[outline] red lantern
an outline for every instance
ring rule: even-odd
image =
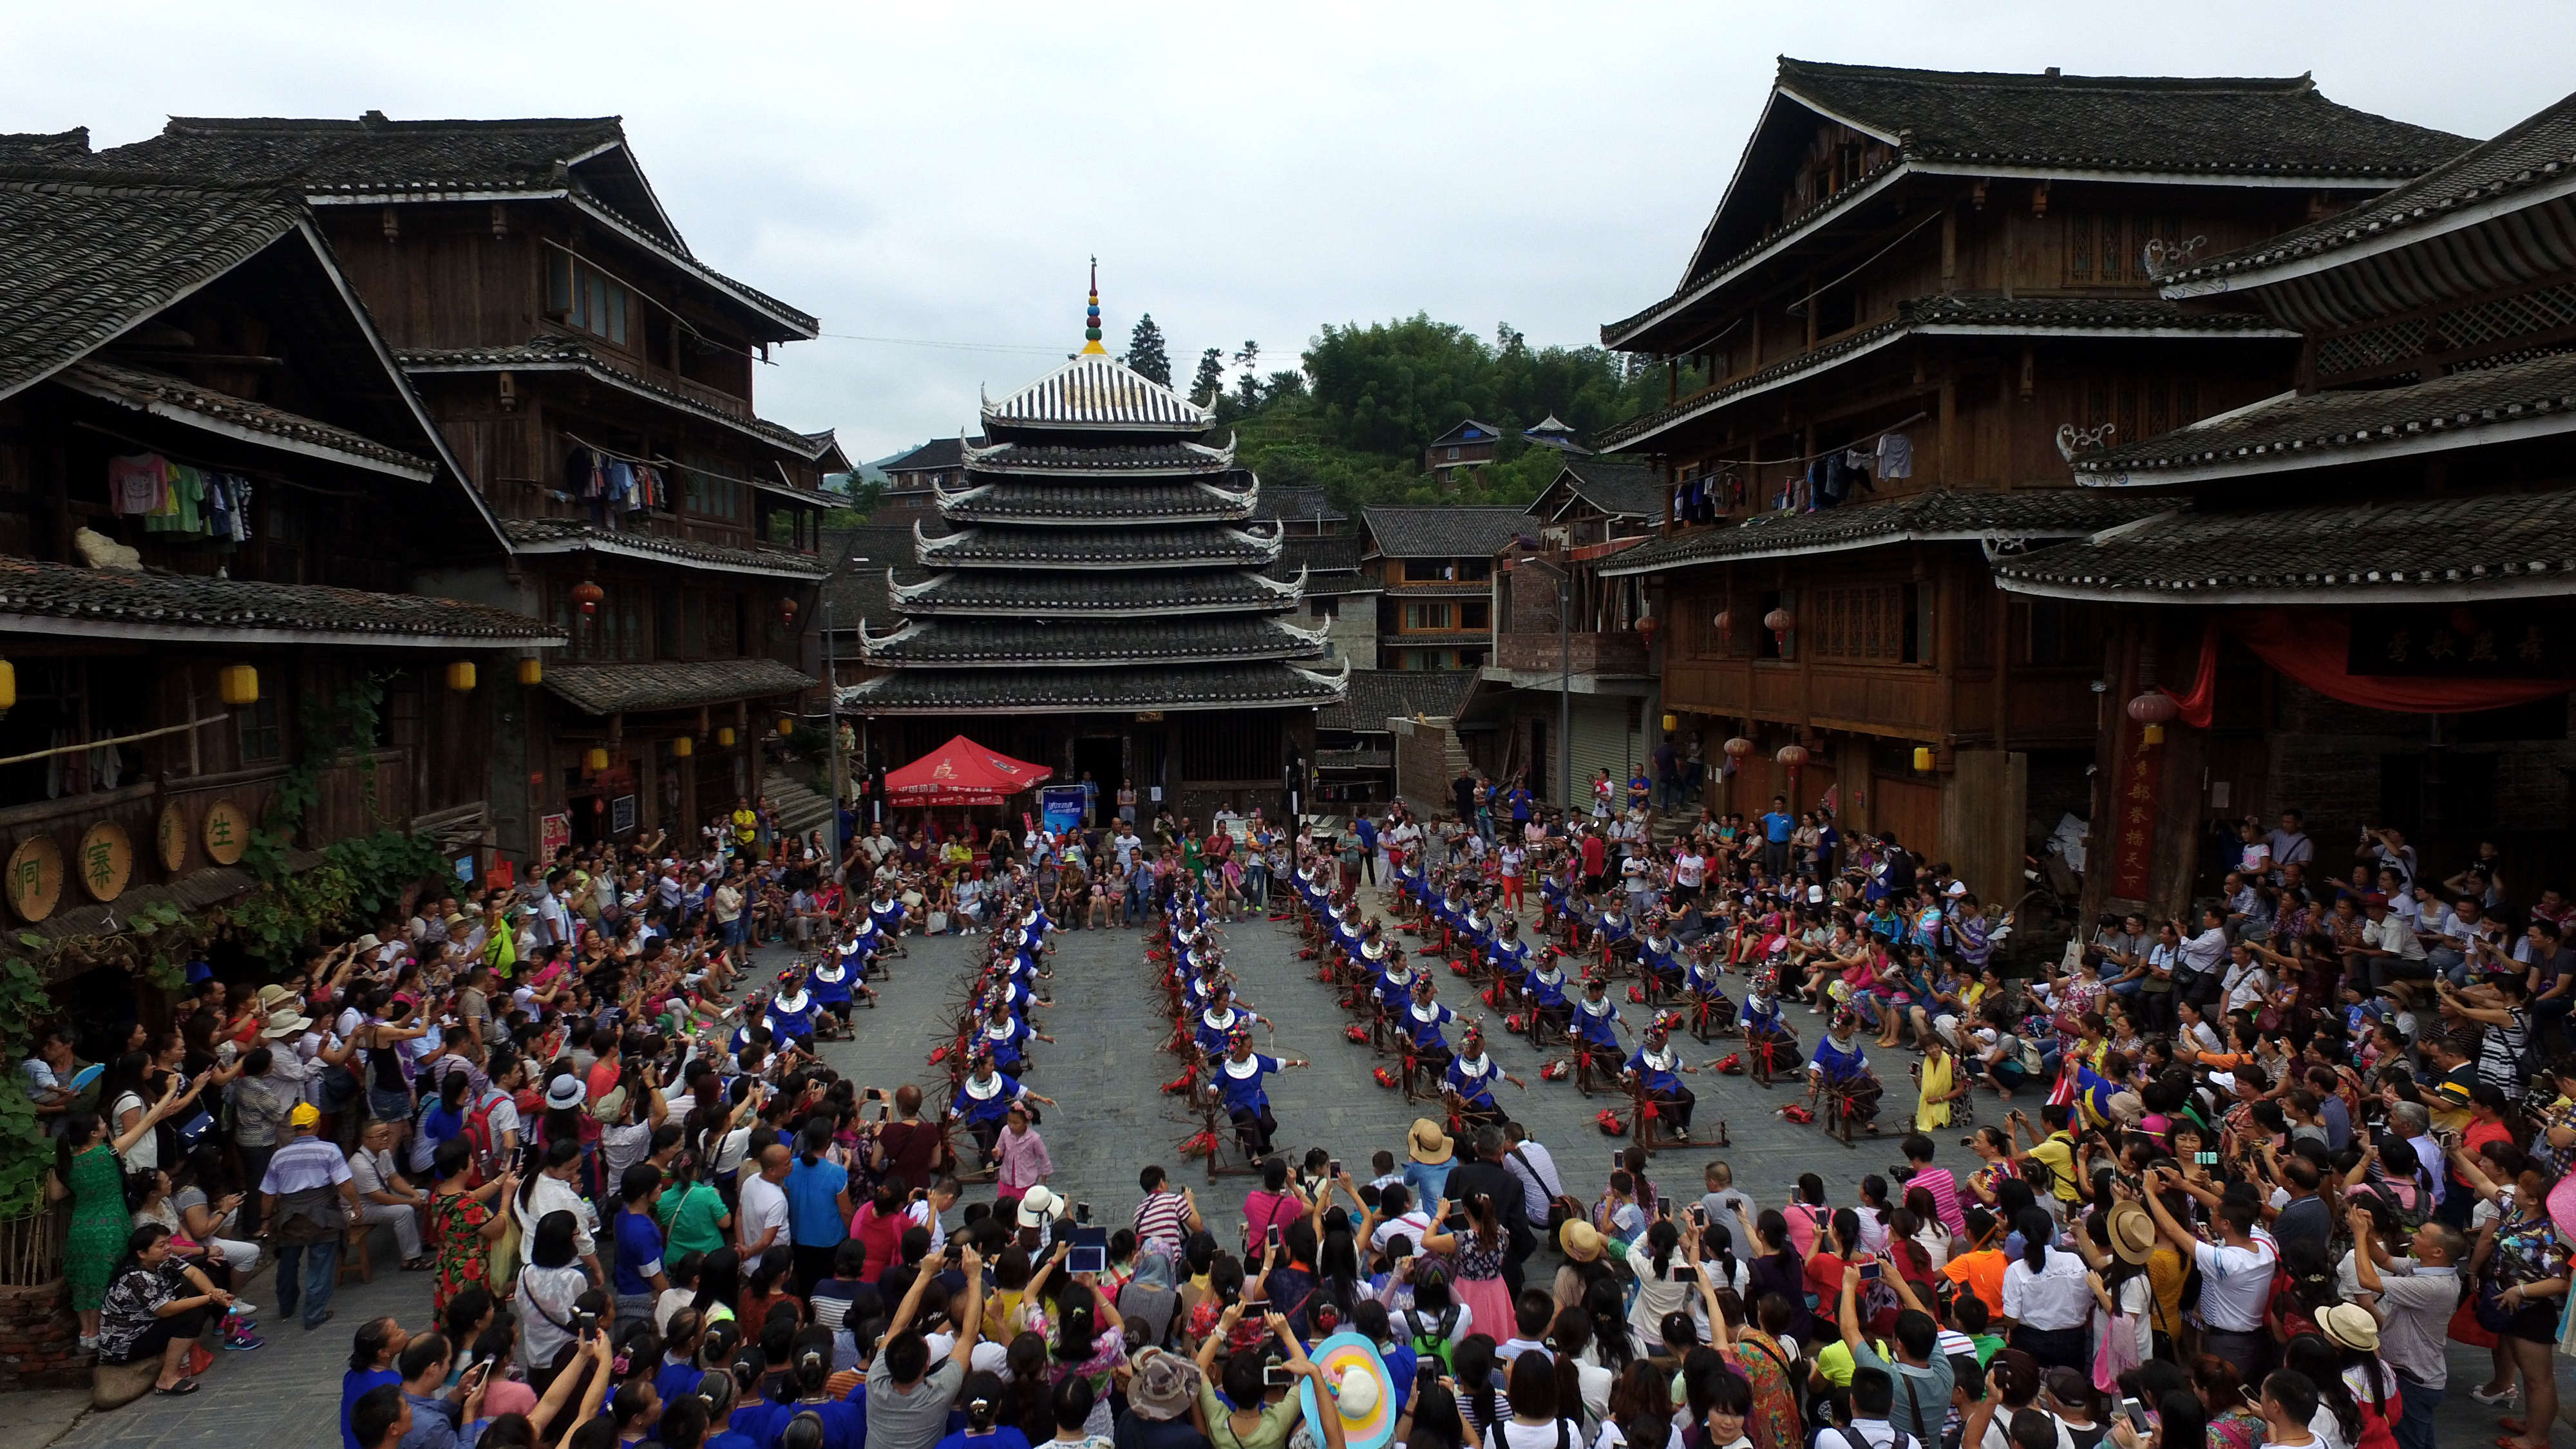
[[[1732,630],[1732,608],[1722,608],[1715,615],[1713,621],[1716,632],[1721,638],[1731,636]]]
[[[1810,752],[1804,747],[1793,743],[1782,747],[1775,755],[1776,762],[1795,770],[1810,760]]]
[[[1740,761],[1754,752],[1756,746],[1750,739],[1739,736],[1727,739],[1722,748],[1729,757]]]
[[[1652,615],[1647,615],[1639,618],[1633,627],[1650,649],[1653,645],[1657,634],[1661,626],[1658,618]]]
[[[794,598],[781,598],[778,607],[779,618],[782,628],[792,629],[799,608]]]
[[[594,616],[597,608],[604,597],[604,591],[597,583],[585,579],[570,592],[585,619]]]
[[[1786,608],[1776,608],[1763,616],[1763,625],[1773,633],[1776,640],[1785,641],[1785,635],[1794,629],[1796,621],[1794,614]]]
[[[2125,711],[2131,719],[2143,724],[2162,724],[2176,717],[2179,709],[2171,696],[2160,690],[2151,689],[2128,701]]]

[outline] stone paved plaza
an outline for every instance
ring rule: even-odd
[[[1113,1224],[1133,1211],[1138,1168],[1159,1162],[1194,1191],[1222,1241],[1239,1239],[1244,1176],[1224,1176],[1212,1187],[1178,1156],[1178,1143],[1197,1128],[1158,1087],[1177,1072],[1176,1060],[1157,1049],[1168,1031],[1140,1013],[1152,996],[1139,932],[1080,930],[1060,936],[1051,986],[1055,1007],[1038,1012],[1037,1025],[1058,1041],[1037,1046],[1031,1089],[1060,1101],[1041,1125],[1057,1168],[1050,1184]],[[264,1316],[267,1349],[223,1356],[193,1397],[146,1399],[115,1412],[86,1415],[53,1443],[75,1446],[330,1446],[351,1331],[368,1317],[392,1313],[416,1329],[427,1322],[428,1278],[397,1271],[386,1234],[378,1233],[375,1281],[338,1290],[333,1321],[313,1334]],[[1331,993],[1298,958],[1289,926],[1254,920],[1227,929],[1228,957],[1248,1006],[1280,1022],[1271,1052],[1314,1058],[1315,1068],[1274,1078],[1282,1152],[1324,1146],[1363,1179],[1370,1152],[1399,1148],[1415,1112],[1370,1078],[1370,1050],[1345,1040]],[[1677,1200],[1695,1192],[1703,1163],[1723,1156],[1759,1206],[1777,1206],[1802,1171],[1822,1174],[1835,1202],[1849,1204],[1858,1177],[1896,1163],[1895,1124],[1909,1119],[1914,1097],[1900,1061],[1889,1064],[1888,1139],[1845,1149],[1814,1126],[1789,1125],[1771,1113],[1792,1091],[1704,1073],[1694,1079],[1703,1138],[1723,1116],[1734,1145],[1673,1150],[1656,1157],[1657,1183]],[[942,1038],[975,942],[913,939],[874,1012],[859,1012],[857,1041],[823,1046],[835,1068],[873,1086],[932,1077],[924,1057]],[[1503,1089],[1506,1106],[1554,1151],[1570,1190],[1587,1198],[1600,1190],[1614,1145],[1592,1120],[1607,1098],[1583,1099],[1569,1082],[1537,1082],[1538,1055],[1516,1039],[1491,1049],[1530,1089]],[[2447,1443],[2492,1439],[2492,1415],[2453,1392],[2441,1420]],[[2455,1385],[2484,1378],[2486,1353],[2453,1346]],[[1939,1137],[1942,1162],[1961,1165],[1967,1158],[1954,1130]],[[245,1296],[273,1306],[273,1278],[264,1270]],[[1803,1041],[1813,1042],[1817,1019],[1793,1013]],[[1691,1054],[1697,1064],[1723,1052],[1722,1046]],[[971,1190],[968,1201],[991,1199],[988,1184]]]

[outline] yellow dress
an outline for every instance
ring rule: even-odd
[[[1943,1099],[1953,1090],[1953,1059],[1947,1051],[1925,1058],[1920,1075],[1920,1097],[1915,1115],[1915,1130],[1928,1131],[1949,1126],[1952,1115],[1951,1104]]]

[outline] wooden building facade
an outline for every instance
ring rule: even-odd
[[[268,178],[305,195],[357,295],[376,318],[461,470],[509,543],[504,565],[460,558],[438,586],[549,622],[567,642],[546,657],[546,686],[488,752],[488,791],[502,841],[521,857],[563,842],[688,827],[760,790],[761,740],[804,711],[815,680],[798,667],[823,576],[821,517],[841,500],[819,491],[824,468],[845,466],[829,433],[803,434],[757,416],[752,375],[776,344],[815,336],[814,318],[712,269],[691,252],[635,161],[618,120],[396,121],[374,111],[355,121],[174,118],[158,137],[100,154],[100,162],[183,175]]]
[[[14,928],[63,938],[113,933],[151,901],[195,911],[250,890],[250,831],[276,825],[293,866],[334,843],[388,829],[431,837],[471,876],[494,863],[486,758],[534,691],[520,673],[566,636],[540,619],[445,590],[458,570],[502,570],[510,548],[352,289],[310,208],[290,190],[197,183],[98,169],[77,132],[49,156],[26,156],[27,138],[0,138],[0,229],[14,239],[0,263],[0,308],[13,322],[0,362],[0,756],[0,838]],[[289,779],[310,779],[311,802],[278,816],[270,808]]]
[[[2068,457],[2105,441],[2149,435],[2259,399],[2282,386],[2297,361],[2297,333],[2253,308],[2189,310],[2157,294],[2155,277],[2192,259],[2261,239],[2356,204],[2454,154],[2465,141],[2332,104],[2307,80],[2212,80],[1927,72],[1785,61],[1735,175],[1672,296],[1603,330],[1605,344],[1699,369],[1710,384],[1597,440],[1598,447],[1653,461],[1668,486],[1663,536],[1602,567],[1604,576],[1643,579],[1658,618],[1664,707],[1701,735],[1705,754],[1739,734],[1759,747],[1718,807],[1757,811],[1777,792],[1804,808],[1832,796],[1847,822],[1950,860],[1981,894],[2016,895],[2024,841],[2088,806],[2103,617],[2096,610],[2015,603],[1994,587],[1984,553],[2076,537],[2141,516],[2151,505],[2071,487]],[[1775,760],[1792,743],[1808,752],[1796,770]]]
[[[2347,878],[2365,826],[2402,830],[2422,880],[2441,881],[2474,861],[2481,841],[2500,848],[2508,898],[2526,904],[2576,871],[2576,746],[2570,743],[2569,692],[2576,687],[2576,486],[2567,446],[2576,418],[2576,98],[2568,98],[2354,211],[2167,272],[2160,291],[2184,310],[2251,308],[2302,337],[2291,386],[2245,409],[2079,455],[2072,472],[2089,493],[2143,500],[2155,511],[2130,527],[1995,561],[1997,582],[2027,606],[2098,610],[2108,617],[2104,674],[2114,704],[2095,759],[2109,804],[2091,839],[2104,864],[2086,879],[2091,904],[2173,911],[2212,891],[2235,858],[2233,824],[2302,809],[2315,852],[2310,881]]]

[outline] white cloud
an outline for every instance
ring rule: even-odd
[[[2537,3],[2449,4],[2433,26],[2420,3],[2175,3],[2113,11],[2033,4],[1661,5],[748,5],[456,3],[428,6],[98,4],[65,8],[8,0],[13,75],[0,130],[90,126],[100,146],[148,136],[166,113],[430,117],[620,113],[664,202],[700,254],[732,275],[821,316],[829,333],[1052,347],[1079,345],[1085,258],[1098,252],[1112,343],[1151,309],[1184,373],[1201,348],[1256,338],[1284,366],[1319,324],[1427,312],[1482,333],[1506,317],[1537,343],[1576,343],[1670,289],[1763,100],[1775,55],[1950,68],[2149,74],[2314,74],[2333,99],[2428,125],[2485,136],[2563,93],[2555,49],[2510,39],[2553,34],[2562,15]],[[829,338],[787,348],[759,378],[763,413],[798,427],[838,426],[854,455],[874,456],[971,421],[979,381],[1008,388],[1045,367],[1046,356],[907,347]]]

